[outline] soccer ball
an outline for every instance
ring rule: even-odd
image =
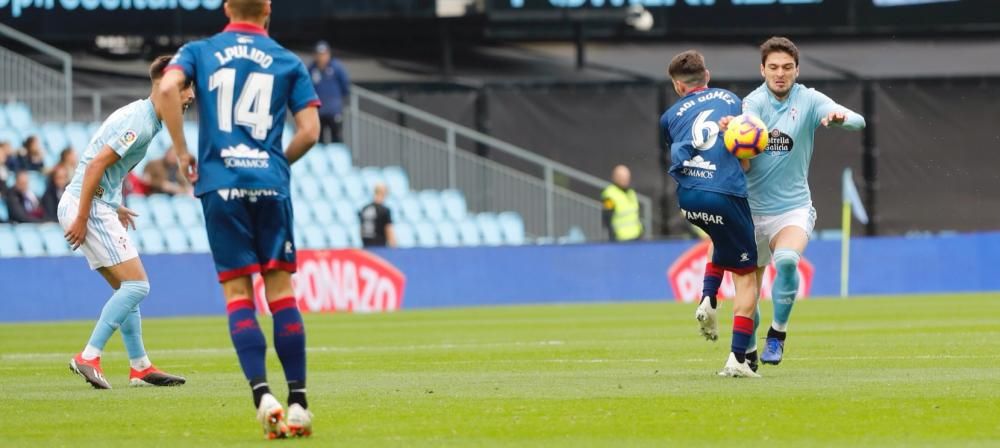
[[[746,114],[732,118],[724,134],[724,142],[728,151],[739,159],[751,159],[757,156],[765,150],[768,145],[769,134],[766,126],[758,117]]]

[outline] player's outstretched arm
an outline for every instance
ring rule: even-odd
[[[180,174],[188,179],[192,184],[197,181],[198,175],[195,162],[188,149],[183,131],[183,102],[181,96],[181,92],[186,82],[186,75],[180,70],[168,70],[164,75],[156,92],[155,103],[159,109],[160,115],[169,133],[174,150],[177,156]]]
[[[305,155],[313,146],[318,140],[320,132],[320,125],[317,107],[306,107],[295,113],[294,117],[296,128],[294,136],[285,151],[285,155],[290,165]]]
[[[117,162],[121,157],[109,146],[105,145],[85,168],[81,189],[78,214],[64,235],[74,251],[81,246],[86,237],[88,220],[95,194],[107,167]]]
[[[816,116],[819,120],[819,125],[826,127],[840,127],[849,130],[858,130],[863,129],[866,125],[864,117],[857,113],[839,104],[824,94],[814,89],[808,89],[812,95],[816,110]]]

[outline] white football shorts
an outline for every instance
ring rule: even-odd
[[[805,231],[807,235],[811,235],[815,226],[816,210],[810,206],[792,210],[779,215],[767,216],[752,215],[758,254],[757,262],[759,267],[767,266],[771,261],[771,255],[770,243],[782,229],[791,226],[799,227]]]
[[[92,204],[88,222],[87,234],[84,242],[80,248],[87,260],[91,269],[96,270],[102,267],[109,267],[117,265],[125,261],[138,257],[137,249],[132,243],[126,230],[119,221],[117,211],[106,203],[94,200]],[[79,209],[79,199],[71,193],[67,192],[62,196],[57,209],[57,213],[60,224],[64,230],[68,229],[75,219]]]

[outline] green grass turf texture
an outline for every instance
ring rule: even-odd
[[[0,324],[0,404],[3,418],[0,446],[198,446],[251,446],[276,443],[309,446],[728,446],[1000,446],[1000,294],[804,300],[795,305],[785,361],[779,366],[761,366],[762,379],[717,378],[729,350],[732,304],[722,305],[719,342],[711,343],[699,338],[693,306],[665,302],[472,308],[361,315],[308,315],[309,397],[315,416],[315,434],[310,440],[264,441],[222,317],[149,319],[143,323],[146,345],[154,362],[165,370],[187,376],[189,384],[175,388],[128,388],[128,362],[117,334],[102,361],[114,391],[95,391],[67,369],[68,358],[86,343],[92,323]],[[283,402],[287,390],[276,356],[270,350],[268,363],[272,388]],[[770,303],[761,305],[765,326],[770,322]],[[261,320],[270,341],[270,319]]]

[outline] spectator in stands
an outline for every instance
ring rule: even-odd
[[[28,172],[24,171],[20,171],[16,175],[14,187],[7,193],[6,200],[9,212],[10,221],[14,223],[19,223],[42,222],[44,215],[44,211],[38,198],[35,196],[30,187],[30,181]]]
[[[25,170],[42,172],[45,170],[44,161],[44,151],[41,145],[40,139],[36,135],[31,135],[24,140],[22,152],[18,156],[17,171]]]
[[[391,213],[389,209],[383,205],[388,192],[387,187],[383,184],[377,184],[374,188],[374,195],[373,202],[363,207],[359,213],[360,217],[362,242],[364,247],[396,247],[395,235],[393,230]]]
[[[162,159],[148,161],[144,169],[143,181],[147,195],[160,194],[175,195],[187,192],[184,188],[175,182],[170,181],[168,175],[168,170],[165,163]]]
[[[348,74],[339,60],[332,58],[329,45],[324,41],[319,41],[315,49],[314,62],[309,68],[314,87],[321,102],[319,113],[321,124],[321,141],[325,143],[342,142],[343,106],[350,93],[350,82]]]
[[[57,210],[59,201],[61,198],[70,179],[65,167],[61,165],[57,165],[51,172],[48,178],[46,190],[41,200],[42,209],[44,210],[44,220],[51,222],[58,222]]]
[[[57,166],[65,169],[68,179],[72,179],[79,162],[78,156],[75,151],[71,146],[66,146],[60,153],[59,161]]]
[[[162,160],[166,169],[168,182],[179,186],[183,193],[188,194],[193,194],[193,186],[187,181],[186,177],[179,175],[179,169],[175,152],[171,146],[166,152],[161,160]]]
[[[636,240],[642,237],[643,231],[638,200],[635,190],[630,187],[630,171],[625,165],[619,165],[614,168],[612,175],[612,184],[606,187],[601,194],[603,205],[602,223],[608,229],[610,241],[615,242]]]
[[[11,148],[9,143],[5,141],[0,141],[0,199],[6,197],[7,187],[8,183],[14,171],[9,168],[8,163],[11,153]]]

